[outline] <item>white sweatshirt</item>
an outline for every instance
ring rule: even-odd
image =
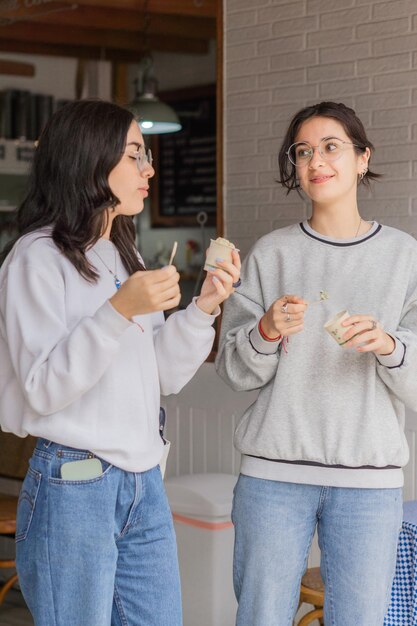
[[[212,326],[215,316],[204,313],[193,302],[184,310],[171,315],[165,323],[163,312],[134,317],[133,323],[120,315],[108,301],[115,291],[114,279],[104,264],[115,271],[123,282],[128,276],[114,245],[108,240],[100,239],[86,255],[101,275],[96,284],[86,281],[53,243],[48,230],[44,229],[20,238],[0,269],[0,424],[3,430],[24,437],[30,434],[72,447],[89,450],[120,468],[140,473],[157,465],[162,456],[163,446],[158,430],[159,422],[160,392],[165,395],[176,393],[189,381],[210,352],[215,334]]]

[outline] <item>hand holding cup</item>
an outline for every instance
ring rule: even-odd
[[[234,264],[233,250],[239,251],[232,242],[222,237],[218,237],[216,240],[210,239],[210,245],[207,251],[205,264],[204,266],[204,270],[209,271],[214,270],[221,266],[218,261],[227,261]]]
[[[350,347],[355,348],[357,352],[373,352],[379,355],[389,355],[395,350],[395,341],[392,336],[385,332],[380,323],[371,315],[352,315],[343,320],[342,325],[345,331],[343,335],[346,347]]]
[[[338,313],[323,326],[335,340],[342,346],[350,348],[354,348],[359,352],[373,352],[380,355],[387,355],[392,353],[395,348],[395,341],[371,315],[350,315],[346,309]]]
[[[239,252],[234,246],[230,251],[230,257],[227,259],[216,257],[213,261],[217,266],[210,267],[201,289],[201,292],[197,300],[197,306],[206,313],[211,314],[215,311],[217,307],[233,293],[240,278],[241,261],[240,260]]]

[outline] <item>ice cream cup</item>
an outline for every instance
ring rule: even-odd
[[[210,246],[207,252],[207,255],[205,263],[204,270],[208,271],[217,269],[219,266],[216,261],[216,259],[222,259],[226,261],[232,262],[232,251],[237,249],[232,243],[225,239],[220,237],[215,240],[211,239],[210,242]]]
[[[325,329],[336,341],[339,345],[343,346],[348,340],[344,339],[343,336],[350,327],[351,326],[342,326],[342,322],[348,318],[351,314],[346,310],[342,310],[324,324]]]

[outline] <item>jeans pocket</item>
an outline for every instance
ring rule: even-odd
[[[54,457],[50,466],[50,474],[48,478],[48,483],[50,484],[66,486],[67,485],[71,486],[95,484],[101,482],[109,473],[113,467],[113,465],[103,459],[92,454],[91,452],[73,449],[69,449],[61,448]],[[98,476],[90,478],[85,478],[73,480],[71,479],[65,479],[61,477],[61,468],[64,463],[87,460],[88,459],[96,458],[100,461],[102,468],[102,473]]]
[[[16,530],[15,539],[16,543],[20,541],[25,540],[28,534],[33,516],[34,511],[41,481],[41,474],[37,471],[30,467],[24,480],[19,497],[17,511]]]

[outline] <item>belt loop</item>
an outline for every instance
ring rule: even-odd
[[[45,448],[49,448],[52,443],[52,441],[48,440],[50,441],[44,440],[43,444]]]
[[[165,445],[166,441],[164,435],[164,431],[166,419],[166,412],[164,408],[160,406],[159,417],[159,433]]]

